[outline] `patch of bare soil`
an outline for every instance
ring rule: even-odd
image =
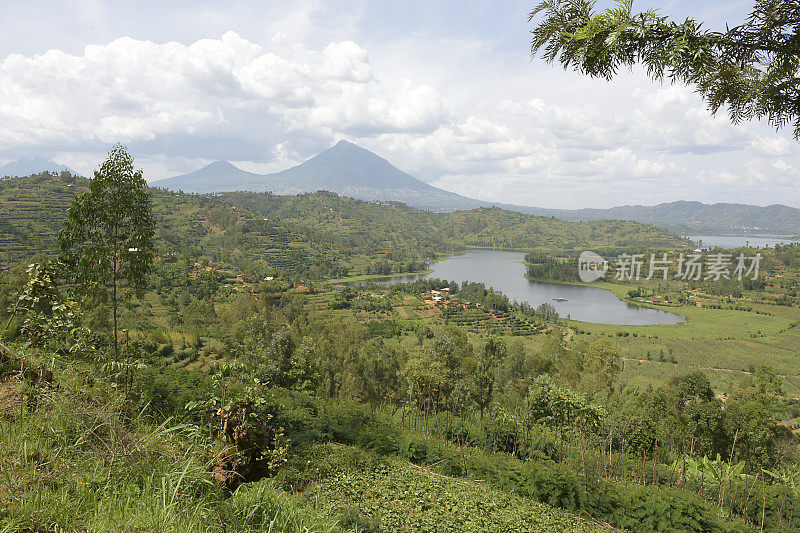
[[[23,384],[18,376],[7,376],[0,378],[0,418],[12,420],[18,416],[20,407],[24,399],[23,390]]]

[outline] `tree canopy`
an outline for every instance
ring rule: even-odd
[[[119,279],[124,278],[129,286],[139,295],[143,292],[152,264],[155,231],[150,198],[142,171],[134,169],[133,158],[122,145],[115,145],[110,151],[107,159],[94,174],[88,189],[74,198],[58,240],[64,261],[73,280],[84,288],[111,288],[113,297],[114,337],[115,356],[117,354],[117,293]]]
[[[530,14],[529,20],[539,20],[534,30],[531,49],[534,56],[540,51],[548,62],[558,61],[566,69],[571,68],[594,77],[612,79],[621,67],[642,64],[651,78],[694,85],[713,113],[726,106],[733,122],[765,118],[778,129],[792,124],[795,138],[800,138],[800,79],[797,74],[800,63],[800,2],[785,0],[757,0],[751,13],[744,23],[721,32],[705,29],[702,23],[691,19],[678,23],[654,10],[637,13],[633,11],[633,0],[616,0],[616,7],[595,12],[593,0],[542,0]]]

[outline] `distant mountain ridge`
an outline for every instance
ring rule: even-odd
[[[68,167],[40,157],[35,157],[30,159],[22,159],[0,166],[0,177],[19,177],[28,176],[44,172],[55,172],[68,171],[74,175],[78,174]]]
[[[229,162],[219,161],[191,173],[152,182],[151,186],[197,193],[240,191],[263,192],[270,191],[276,194],[295,194],[325,190],[362,200],[403,202],[413,207],[443,212],[493,206],[523,213],[557,218],[570,221],[626,220],[657,225],[684,234],[736,233],[800,234],[800,209],[782,205],[760,206],[724,203],[709,204],[693,201],[679,201],[652,206],[628,205],[602,209],[562,210],[497,203],[470,198],[432,186],[398,169],[385,159],[355,144],[343,140],[299,165],[280,172],[262,175],[241,170]]]
[[[296,166],[280,172],[262,175],[244,171],[227,162],[215,162],[195,172],[152,182],[151,186],[197,193],[227,192],[231,191],[270,192],[277,194],[295,194],[325,190],[342,195],[370,201],[399,201],[414,207],[444,212],[479,207],[489,207],[496,204],[469,198],[434,187],[405,173],[374,153],[347,141],[342,140],[332,147]]]
[[[698,201],[676,201],[652,206],[634,205],[619,206],[605,209],[549,210],[547,215],[573,221],[586,221],[608,219],[632,220],[637,222],[653,224],[684,234],[718,234],[722,233],[741,234],[772,234],[797,235],[800,231],[800,209],[778,204],[764,206],[730,203],[705,204]]]

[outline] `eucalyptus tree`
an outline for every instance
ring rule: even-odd
[[[505,343],[501,340],[494,337],[489,337],[479,351],[475,371],[475,391],[474,395],[475,401],[480,411],[482,421],[485,410],[490,407],[493,399],[497,372],[507,353],[507,348]]]
[[[531,48],[533,57],[540,51],[547,62],[558,61],[565,69],[572,68],[584,74],[611,80],[622,67],[642,64],[651,78],[693,85],[706,101],[713,113],[726,106],[733,122],[764,118],[777,129],[792,124],[795,138],[800,138],[800,5],[797,0],[757,0],[751,13],[743,24],[719,32],[706,29],[701,22],[690,19],[679,22],[671,21],[656,10],[634,13],[632,0],[617,0],[614,7],[600,11],[594,11],[595,0],[543,0],[530,12],[529,21],[536,19]]]
[[[134,170],[134,159],[123,145],[114,145],[108,153],[108,157],[94,173],[87,190],[75,196],[58,239],[62,257],[69,277],[83,291],[97,290],[110,292],[113,312],[114,335],[113,342],[115,360],[119,361],[118,334],[118,307],[120,284],[124,281],[128,287],[140,296],[146,288],[146,281],[151,269],[154,252],[154,223],[150,195],[141,170]]]

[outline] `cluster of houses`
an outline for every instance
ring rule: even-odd
[[[441,290],[430,290],[426,292],[423,298],[424,303],[432,305],[440,303],[444,301],[446,302],[450,300],[449,297],[446,301],[444,296],[449,296],[449,288],[444,288]]]
[[[463,303],[468,305],[472,305],[468,302],[462,302],[456,297],[450,294],[450,288],[444,288],[440,290],[429,290],[424,294],[422,299],[425,304],[432,305],[442,304],[446,307],[451,303]],[[475,307],[481,307],[481,303],[476,303]]]

